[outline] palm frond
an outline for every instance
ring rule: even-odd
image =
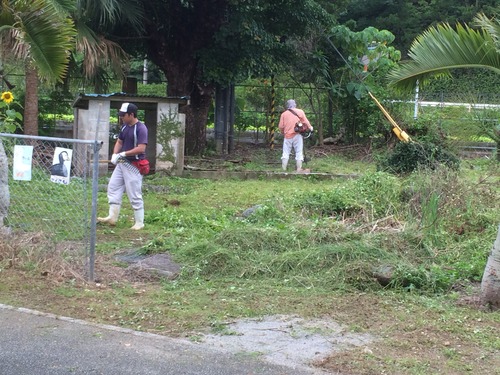
[[[117,44],[104,38],[98,36],[94,36],[90,38],[86,37],[79,37],[77,44],[77,52],[81,52],[84,57],[83,62],[84,73],[86,77],[90,77],[98,72],[99,69],[103,67],[110,67],[114,73],[118,75],[123,75],[124,73],[123,65],[128,61],[128,56],[121,47]]]
[[[129,25],[133,28],[139,30],[143,27],[142,18],[142,9],[139,2],[132,0],[77,0],[77,8],[83,13],[76,18],[83,19],[81,15],[85,14],[86,21],[94,22],[100,25],[114,25],[120,23],[125,25]]]
[[[483,29],[490,35],[494,42],[497,50],[500,54],[500,21],[495,18],[489,18],[483,14],[478,14],[474,19],[475,24]]]
[[[66,16],[70,16],[76,9],[76,4],[75,0],[42,0],[45,2],[49,4],[56,11],[58,15]]]
[[[414,88],[417,81],[425,83],[430,77],[449,74],[450,69],[465,68],[484,68],[500,73],[500,56],[495,47],[495,42],[490,34],[484,30],[475,30],[468,26],[457,25],[455,30],[447,22],[434,27],[432,27],[416,38],[411,47],[409,53],[410,61],[403,63],[396,69],[391,71],[388,76],[390,84],[402,89],[409,90]]]
[[[4,20],[9,20],[9,26],[5,23],[2,34],[12,46],[9,52],[19,59],[30,59],[35,65],[40,76],[48,80],[60,80],[64,77],[69,59],[69,50],[73,49],[75,31],[71,20],[68,16],[68,12],[74,5],[71,0],[34,0],[29,2],[14,1],[9,8],[2,8],[2,12],[6,11]]]
[[[66,72],[69,59],[69,52],[74,46],[74,42],[75,30],[71,19],[64,17],[58,17],[54,16],[54,9],[49,3],[44,3],[38,11],[32,11],[21,15],[20,20],[23,38],[18,41],[29,46],[29,54],[36,66],[40,76],[49,80],[55,79],[61,81]]]

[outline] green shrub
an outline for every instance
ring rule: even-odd
[[[460,165],[460,159],[442,146],[431,143],[403,142],[399,142],[395,147],[391,153],[384,158],[381,158],[377,164],[377,169],[383,171],[399,175],[403,174],[407,174],[420,169],[429,169],[434,170],[442,165],[454,170],[458,169]]]

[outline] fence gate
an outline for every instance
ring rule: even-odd
[[[0,226],[4,225],[3,229],[13,234],[20,233],[35,234],[43,239],[44,246],[48,246],[46,251],[53,251],[56,256],[60,253],[67,262],[82,262],[81,269],[87,279],[93,281],[94,277],[98,175],[98,154],[101,142],[74,139],[58,138],[0,133],[0,162],[0,200]]]

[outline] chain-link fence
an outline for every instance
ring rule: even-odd
[[[81,261],[86,278],[93,282],[95,260],[98,157],[100,142],[74,139],[43,137],[0,133],[0,185],[0,223],[0,228],[4,223],[4,230],[8,230],[11,234],[20,233],[35,233],[41,235],[50,244],[51,250],[63,253],[74,262]]]

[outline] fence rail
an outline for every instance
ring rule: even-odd
[[[62,249],[65,255],[75,261],[82,260],[85,276],[92,282],[94,278],[98,173],[98,155],[101,143],[97,141],[22,135],[0,133],[0,185],[0,209],[0,228],[3,224],[9,232],[36,233],[48,239],[53,246],[51,250]]]

